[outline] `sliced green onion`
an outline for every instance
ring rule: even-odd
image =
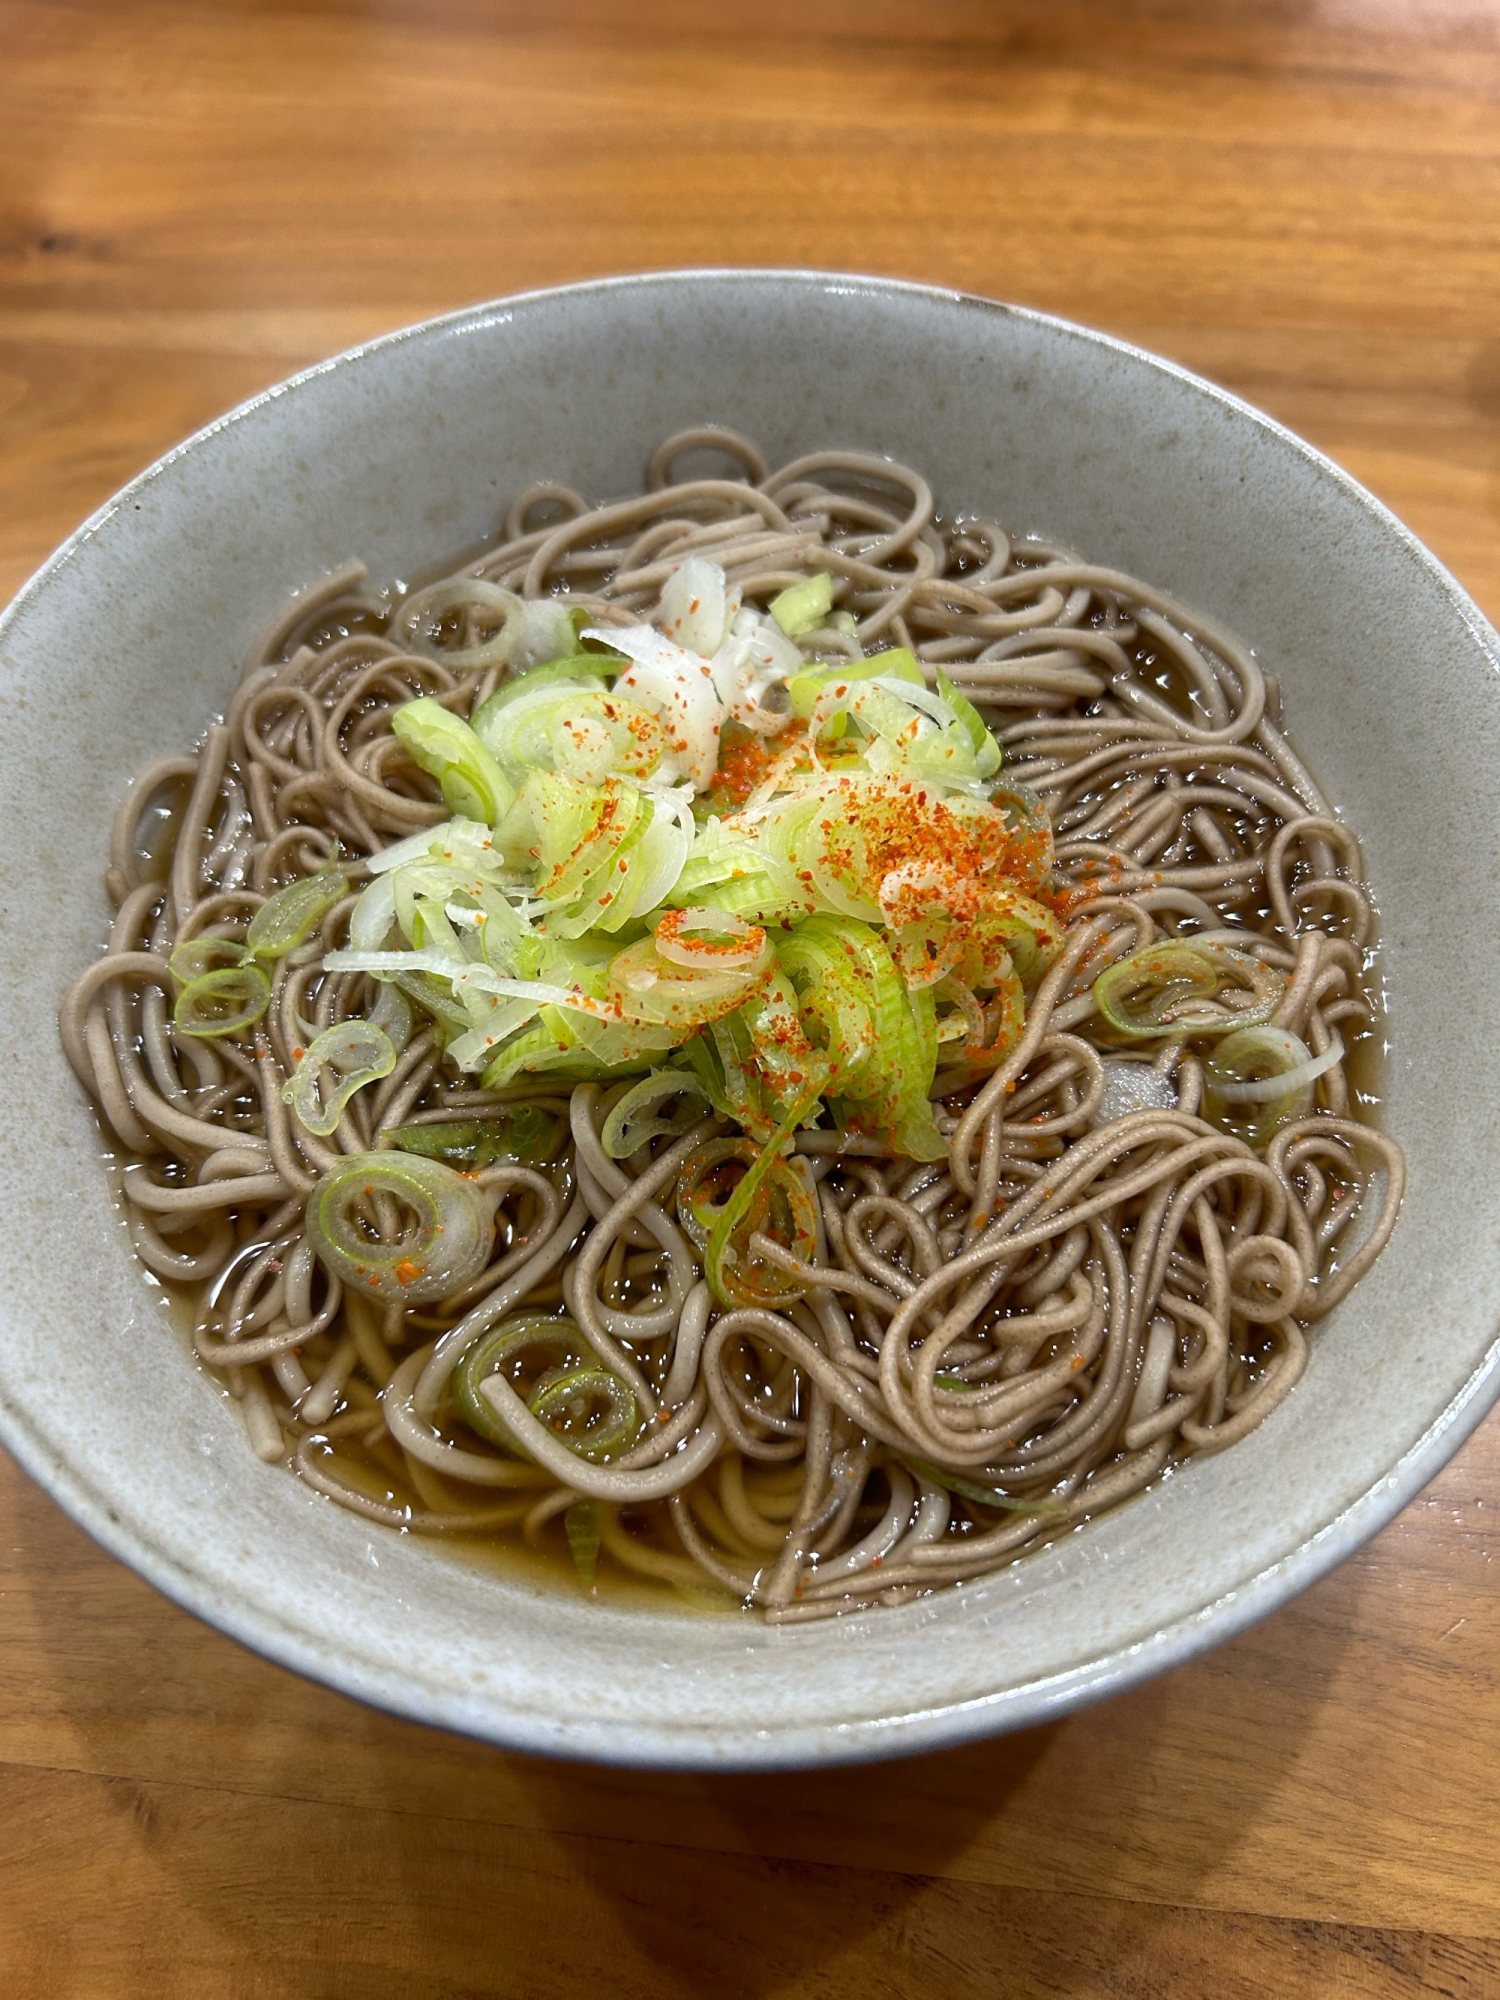
[[[203,934],[174,946],[168,962],[170,975],[182,986],[186,986],[212,972],[243,965],[249,956],[244,945],[236,939]]]
[[[1226,1115],[1245,1110],[1251,1121],[1245,1137],[1252,1146],[1265,1146],[1282,1124],[1307,1115],[1313,1107],[1315,1080],[1343,1059],[1344,1047],[1337,1034],[1328,1049],[1316,1057],[1300,1038],[1283,1029],[1259,1026],[1243,1029],[1221,1041],[1203,1063],[1204,1116],[1215,1124],[1226,1125]]]
[[[936,1067],[936,1021],[930,992],[909,993],[898,973],[886,942],[872,926],[855,920],[819,915],[806,920],[778,947],[778,960],[797,992],[805,1031],[828,1066],[827,1088],[855,1107],[854,1123],[886,1137],[906,1158],[940,1158],[947,1150],[934,1124],[928,1095]]]
[[[554,692],[577,691],[603,691],[607,685],[606,676],[615,675],[629,663],[624,658],[599,654],[580,654],[537,666],[511,677],[474,712],[471,725],[490,748],[495,748],[499,718],[518,700],[548,689]]]
[[[731,970],[743,972],[753,966],[763,968],[767,958],[767,932],[730,913],[704,907],[667,910],[655,927],[654,936],[657,953],[668,961],[695,971]]]
[[[593,1591],[603,1530],[603,1504],[596,1500],[582,1500],[569,1507],[564,1514],[564,1530],[580,1583],[586,1591]]]
[[[744,1175],[717,1216],[704,1250],[705,1277],[716,1300],[730,1310],[744,1305],[773,1308],[803,1296],[803,1289],[792,1276],[759,1258],[750,1247],[750,1238],[757,1233],[779,1242],[805,1263],[816,1254],[818,1221],[813,1195],[798,1168],[783,1158],[781,1149],[819,1097],[816,1084],[803,1093]]]
[[[1003,754],[998,743],[976,708],[954,685],[939,667],[935,675],[938,692],[951,708],[968,734],[976,759],[979,779],[989,779],[1001,768]]]
[[[349,882],[344,872],[332,864],[275,892],[254,914],[245,937],[246,953],[260,960],[277,960],[307,941],[324,916],[349,892]]]
[[[736,1162],[747,1168],[755,1164],[762,1150],[751,1138],[725,1137],[706,1141],[692,1152],[679,1172],[676,1194],[677,1211],[685,1233],[700,1251],[706,1246],[715,1226],[723,1216],[732,1188],[726,1190],[722,1184],[725,1163]]]
[[[520,1449],[509,1431],[501,1423],[489,1401],[479,1391],[483,1379],[505,1367],[514,1377],[523,1367],[526,1353],[544,1354],[567,1366],[590,1352],[583,1335],[571,1317],[531,1314],[506,1319],[479,1339],[461,1358],[451,1378],[450,1391],[456,1410],[476,1433],[514,1452]]]
[[[477,1433],[514,1452],[521,1449],[482,1393],[482,1383],[502,1369],[521,1393],[527,1354],[554,1356],[559,1364],[541,1374],[526,1396],[527,1406],[569,1450],[590,1461],[613,1455],[634,1439],[640,1421],[636,1398],[630,1386],[604,1368],[572,1319],[560,1316],[524,1315],[505,1321],[484,1336],[461,1358],[452,1378],[451,1391],[457,1411]]]
[[[715,965],[702,971],[692,970],[662,955],[652,935],[618,953],[609,963],[603,1003],[617,1019],[679,1030],[679,1042],[685,1041],[692,1031],[736,1009],[773,963],[773,952],[763,930],[754,956],[738,963]]]
[[[788,695],[794,717],[805,721],[810,718],[821,697],[835,686],[879,677],[894,678],[925,688],[925,678],[914,654],[908,648],[895,648],[867,658],[811,669],[792,678],[788,683]]]
[[[474,1171],[500,1161],[539,1163],[550,1157],[556,1138],[557,1121],[551,1113],[523,1104],[508,1107],[499,1115],[483,1119],[444,1121],[409,1125],[389,1130],[383,1136],[401,1150],[442,1161],[461,1170]]]
[[[584,782],[598,783],[613,773],[644,782],[658,769],[668,734],[659,717],[642,705],[593,681],[583,686],[541,688],[497,711],[487,702],[475,730],[510,779],[519,786],[532,768],[563,771]]]
[[[281,1094],[307,1132],[326,1137],[336,1130],[351,1099],[361,1088],[392,1073],[398,1056],[389,1035],[370,1021],[355,1018],[338,1023],[319,1034],[298,1061]]]
[[[494,1206],[481,1189],[437,1160],[390,1151],[350,1156],[315,1186],[307,1200],[306,1233],[324,1267],[346,1284],[377,1299],[404,1305],[442,1297],[461,1289],[485,1267],[494,1239]],[[396,1241],[383,1240],[382,1225],[401,1228]]]
[[[651,818],[643,794],[611,778],[596,786],[559,773],[538,769],[529,773],[513,808],[499,830],[503,851],[537,870],[536,895],[549,901],[568,902],[582,894],[599,871],[615,860],[633,831],[640,837]]]
[[[371,1025],[385,1032],[398,1053],[404,1049],[411,1039],[414,1024],[411,1007],[406,995],[390,981],[381,982],[377,1003],[369,1018]]]
[[[1244,952],[1217,943],[1177,940],[1145,947],[1107,968],[1094,982],[1093,999],[1099,1013],[1116,1033],[1134,1039],[1147,1039],[1169,1034],[1226,1034],[1269,1021],[1285,992],[1284,975]],[[1226,991],[1243,996],[1237,1004],[1214,1005]]]
[[[209,971],[190,981],[179,994],[173,1012],[174,1026],[181,1032],[201,1038],[214,1038],[236,1034],[259,1019],[269,1006],[271,990],[267,975],[252,963]]]
[[[497,825],[513,806],[516,792],[497,762],[472,728],[430,697],[422,697],[397,709],[392,718],[392,730],[422,769],[438,779],[449,808],[456,814]]]
[[[657,1070],[630,1089],[609,1112],[601,1128],[600,1139],[603,1150],[611,1159],[627,1159],[641,1146],[658,1137],[680,1136],[702,1113],[691,1099],[708,1100],[709,1091],[698,1077],[684,1070]],[[672,1097],[681,1097],[684,1101],[672,1118],[650,1118],[646,1114]]]
[[[594,1360],[551,1372],[540,1379],[526,1403],[529,1410],[568,1450],[593,1463],[615,1456],[632,1443],[641,1425],[636,1397],[627,1383]]]
[[[795,584],[778,594],[769,605],[770,614],[786,635],[793,638],[822,626],[833,605],[833,579],[828,573],[819,573]]]

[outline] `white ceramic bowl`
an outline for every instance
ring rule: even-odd
[[[6,1088],[0,1099],[7,1278],[0,1314],[0,1437],[75,1520],[174,1599],[271,1658],[393,1711],[513,1746],[658,1766],[795,1766],[913,1751],[1039,1721],[1183,1661],[1286,1601],[1386,1522],[1443,1463],[1500,1391],[1495,1331],[1500,1219],[1500,1038],[1494,1036],[1500,740],[1497,637],[1455,583],[1386,510],[1313,449],[1232,397],[1149,355],[1053,319],[937,290],[812,274],[713,272],[616,281],[524,297],[450,316],[341,356],[248,403],[154,465],[61,548],[0,621]],[[825,443],[890,452],[927,470],[940,495],[1147,576],[1238,629],[1283,678],[1294,738],[1364,840],[1384,924],[1391,1035],[1389,1126],[1409,1150],[1411,1188],[1394,1243],[1341,1311],[1316,1333],[1313,1367],[1287,1404],[1250,1438],[997,1577],[896,1611],[793,1630],[602,1606],[498,1579],[362,1523],[251,1456],[237,1414],[180,1352],[113,1211],[91,1115],[57,1048],[55,1004],[106,931],[100,872],[112,808],[130,773],[158,754],[185,752],[227,697],[240,649],[278,594],[357,553],[377,577],[418,573],[491,533],[517,487],[551,475],[601,498],[637,490],[649,450],[672,429],[708,419],[743,427],[777,460]]]

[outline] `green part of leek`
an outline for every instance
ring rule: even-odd
[[[515,802],[515,789],[472,727],[430,697],[421,697],[395,710],[391,728],[422,769],[438,779],[451,812],[497,826]]]
[[[990,1508],[1046,1518],[1063,1518],[1067,1510],[1060,1504],[1049,1500],[1016,1498],[999,1490],[967,1481],[925,1460],[903,1453],[898,1453],[902,1460],[909,1468],[951,1492]]]
[[[331,865],[274,893],[254,914],[244,940],[246,954],[260,960],[277,960],[307,941],[327,913],[349,892],[348,878],[338,867]]]
[[[716,818],[699,830],[670,895],[674,905],[715,907],[754,921],[776,920],[799,903],[797,882],[786,862],[757,842],[727,835]]]
[[[1095,1009],[1116,1033],[1131,1039],[1151,1039],[1167,1034],[1225,1034],[1266,1023],[1277,1009],[1285,990],[1284,975],[1241,951],[1215,943],[1178,940],[1146,947],[1109,966],[1093,983]],[[1214,1012],[1213,1005],[1228,990],[1250,997]]]
[[[954,685],[939,667],[936,671],[936,689],[953,710],[969,737],[975,756],[978,775],[981,780],[989,779],[1002,768],[1003,754],[998,743],[976,708]]]
[[[260,1019],[269,1005],[271,990],[267,975],[255,964],[242,964],[209,971],[192,980],[181,991],[174,1006],[173,1021],[179,1032],[206,1039],[234,1035]]]
[[[777,595],[769,605],[770,614],[786,635],[793,638],[822,626],[833,605],[833,579],[828,573],[819,573],[791,586]]]
[[[564,1529],[579,1581],[585,1591],[593,1591],[603,1531],[603,1504],[596,1500],[582,1500],[569,1507],[564,1514]]]
[[[465,1031],[470,1025],[469,1016],[462,1004],[454,998],[450,982],[426,972],[394,974],[392,981],[406,996],[435,1018],[441,1027],[454,1034]]]
[[[344,1284],[382,1302],[405,1305],[449,1296],[476,1277],[489,1259],[494,1237],[494,1205],[479,1187],[439,1161],[394,1150],[351,1156],[318,1182],[307,1199],[306,1233],[323,1266]],[[395,1242],[383,1240],[379,1204],[397,1216],[402,1232]]]
[[[832,687],[877,678],[893,678],[925,687],[925,677],[914,653],[909,648],[894,648],[864,659],[816,668],[792,677],[786,686],[793,715],[804,722],[810,718],[820,697]]]
[[[488,742],[499,717],[520,698],[550,688],[560,692],[571,690],[603,691],[608,681],[631,663],[622,656],[602,653],[580,653],[534,667],[509,679],[475,711],[471,724],[480,737]]]
[[[570,1451],[582,1459],[597,1463],[618,1455],[632,1444],[641,1426],[635,1394],[626,1382],[604,1368],[595,1357],[582,1363],[549,1372],[538,1381],[527,1401],[528,1410]]]
[[[748,1306],[775,1307],[803,1296],[803,1290],[790,1275],[754,1257],[748,1238],[757,1232],[779,1241],[805,1262],[810,1260],[817,1243],[817,1215],[810,1189],[797,1168],[782,1158],[782,1148],[817,1101],[819,1088],[810,1084],[759,1153],[718,1215],[704,1250],[705,1275],[714,1298],[727,1309]]]
[[[479,1389],[483,1380],[530,1352],[551,1356],[562,1367],[576,1364],[591,1351],[575,1321],[565,1316],[529,1314],[506,1319],[481,1337],[460,1359],[449,1383],[453,1404],[464,1421],[478,1434],[514,1453],[521,1449]]]
[[[521,1073],[552,1074],[569,1081],[614,1080],[648,1071],[682,1041],[681,1029],[603,1020],[548,1002],[539,1008],[536,1021],[503,1043],[482,1075],[485,1089],[498,1089]]]
[[[175,946],[169,958],[169,973],[183,988],[210,973],[244,965],[249,956],[244,945],[236,939],[209,935],[192,938]]]
[[[594,785],[559,772],[531,770],[499,833],[503,848],[535,864],[538,878],[535,894],[551,902],[568,903],[588,893],[596,899],[603,887],[599,873],[617,859],[633,831],[639,839],[651,820],[650,806],[641,793],[611,778]]]
[[[558,1364],[542,1373],[526,1397],[527,1407],[572,1453],[591,1462],[615,1456],[632,1442],[641,1425],[637,1401],[629,1385],[603,1367],[574,1322],[566,1317],[524,1315],[505,1321],[483,1337],[462,1358],[452,1376],[451,1393],[460,1415],[481,1435],[511,1451],[522,1451],[482,1393],[483,1381],[507,1367],[513,1376],[528,1352],[554,1356]]]
[[[855,1126],[887,1136],[897,1152],[914,1159],[942,1158],[948,1149],[935,1127],[928,1095],[936,1068],[936,1018],[930,992],[908,993],[884,939],[870,925],[854,919],[817,915],[802,922],[778,948],[778,958],[798,995],[804,1029],[828,1067],[827,1088],[851,1107]]]
[[[825,1089],[830,1071],[809,1040],[799,1013],[796,990],[780,967],[773,968],[741,1007],[708,1027],[684,1046],[680,1056],[703,1082],[714,1108],[735,1119],[756,1141],[765,1142],[799,1096],[812,1082]]]
[[[495,713],[487,703],[475,725],[477,733],[513,783],[520,785],[532,769],[560,770],[586,782],[597,782],[613,774],[645,782],[656,770],[666,743],[666,727],[652,710],[607,689],[598,679],[545,687]]]
[[[606,1115],[599,1138],[604,1151],[611,1159],[624,1159],[655,1138],[680,1136],[702,1115],[701,1104],[711,1096],[703,1082],[695,1074],[679,1069],[658,1070],[632,1087]],[[684,1100],[673,1117],[649,1117],[651,1110],[675,1096]]]
[[[685,1161],[679,1174],[676,1195],[677,1213],[685,1233],[700,1252],[705,1248],[726,1207],[728,1197],[717,1199],[722,1190],[717,1186],[718,1172],[728,1162],[740,1162],[746,1169],[754,1165],[762,1149],[750,1137],[727,1137],[705,1140]]]
[[[506,1107],[500,1115],[483,1119],[433,1122],[400,1127],[386,1133],[385,1138],[401,1150],[440,1160],[460,1170],[473,1171],[498,1162],[541,1163],[550,1157],[556,1137],[556,1121],[552,1114],[535,1107],[522,1104]]]
[[[355,1018],[340,1022],[319,1034],[299,1058],[292,1076],[283,1087],[282,1095],[305,1130],[326,1138],[336,1130],[352,1097],[362,1088],[392,1073],[398,1056],[389,1035],[371,1022]]]

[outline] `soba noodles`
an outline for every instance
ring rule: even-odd
[[[106,882],[116,913],[107,951],[66,996],[62,1040],[117,1149],[126,1217],[143,1264],[194,1301],[197,1353],[237,1401],[254,1451],[368,1521],[423,1535],[527,1539],[592,1584],[599,1564],[791,1623],[904,1600],[985,1574],[1263,1422],[1303,1375],[1312,1328],[1366,1272],[1391,1233],[1404,1185],[1401,1150],[1369,1122],[1348,1064],[1372,1036],[1372,915],[1358,847],[1282,734],[1278,687],[1236,638],[1147,583],[981,517],[940,518],[922,474],[882,458],[821,450],[772,472],[752,442],[713,428],[667,440],[640,497],[599,508],[553,483],[520,494],[496,546],[430,586],[376,591],[356,562],[294,596],[255,640],[228,711],[197,752],[142,771],[117,813]],[[723,476],[675,476],[712,450]]]

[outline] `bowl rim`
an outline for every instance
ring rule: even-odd
[[[333,1662],[297,1626],[222,1597],[208,1579],[130,1526],[31,1425],[23,1408],[0,1390],[0,1441],[33,1480],[102,1547],[180,1607],[257,1653],[328,1688],[414,1722],[453,1730],[515,1752],[563,1756],[630,1768],[740,1771],[814,1768],[926,1753],[1053,1720],[1184,1665],[1290,1601],[1386,1526],[1451,1459],[1500,1397],[1499,1330],[1458,1390],[1391,1469],[1314,1533],[1246,1581],[1140,1640],[1078,1665],[973,1698],[838,1724],[820,1723],[769,1733],[747,1725],[709,1730],[582,1719],[561,1724],[496,1704],[419,1687],[346,1658]],[[1375,519],[1436,582],[1452,611],[1500,675],[1500,634],[1445,566],[1394,512],[1326,454],[1254,404],[1165,356],[1062,316],[952,288],[881,276],[800,268],[707,266],[614,276],[508,294],[403,326],[314,363],[238,404],[166,451],[93,511],[30,576],[0,615],[0,651],[29,606],[81,553],[104,525],[203,443],[325,376],[350,369],[374,354],[446,331],[477,329],[533,304],[656,289],[775,284],[876,298],[895,295],[1013,318],[1142,364],[1209,399],[1288,448]]]

